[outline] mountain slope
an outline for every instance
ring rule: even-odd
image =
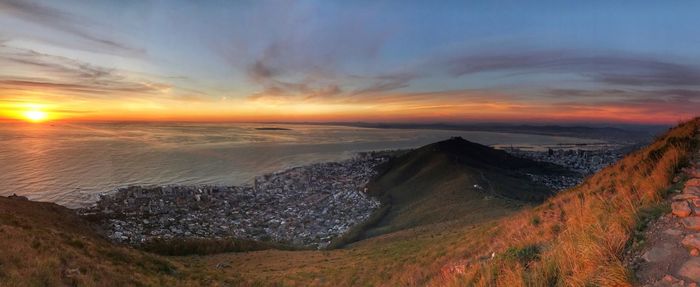
[[[343,249],[320,252],[288,252],[266,251],[243,254],[223,254],[206,259],[209,265],[225,261],[232,267],[223,271],[262,285],[280,283],[299,286],[355,286],[359,285],[384,286],[631,286],[633,277],[622,261],[624,251],[636,245],[636,235],[650,216],[658,214],[664,207],[658,205],[671,183],[674,174],[699,147],[695,137],[700,126],[700,119],[695,119],[670,130],[649,145],[628,155],[620,161],[588,178],[583,184],[552,197],[534,208],[521,210],[510,216],[474,225],[453,221],[397,231],[363,240]]]
[[[458,219],[467,224],[490,220],[510,213],[526,204],[540,201],[552,194],[552,190],[540,184],[531,181],[525,173],[567,174],[563,168],[552,165],[515,157],[505,152],[458,138],[453,138],[416,149],[390,161],[379,176],[368,185],[369,191],[374,195],[382,198],[385,204],[390,206],[388,212],[378,224],[365,233],[365,237],[369,237],[411,227]]]
[[[91,226],[71,210],[52,203],[33,202],[19,199],[0,197],[0,286],[125,286],[174,284],[179,279],[174,275],[182,269],[182,265],[157,256],[113,244],[99,236]]]

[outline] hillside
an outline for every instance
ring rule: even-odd
[[[73,211],[59,205],[0,197],[0,286],[95,286],[156,285],[174,283],[178,279],[174,276],[183,266],[154,255],[114,245],[97,235],[91,225],[75,215]]]
[[[369,192],[381,198],[388,209],[381,221],[365,233],[364,238],[407,228],[459,219],[462,224],[472,224],[500,217],[520,208],[526,204],[538,202],[551,195],[553,191],[544,185],[532,182],[526,173],[543,174],[567,174],[566,170],[557,166],[515,157],[505,152],[459,138],[454,138],[428,145],[402,155],[386,164],[382,173],[368,185]]]
[[[99,237],[87,222],[73,215],[71,210],[52,204],[0,198],[0,286],[121,286],[126,285],[159,286],[286,285],[299,286],[396,286],[415,285],[450,286],[628,286],[633,283],[632,271],[623,264],[624,252],[641,244],[636,238],[650,218],[667,210],[662,200],[671,186],[674,173],[686,163],[698,146],[695,138],[700,121],[696,119],[672,129],[648,146],[630,154],[617,163],[588,178],[583,184],[552,197],[537,206],[514,212],[507,216],[474,224],[465,224],[459,220],[441,220],[447,213],[433,217],[434,224],[407,223],[410,228],[384,234],[360,241],[342,249],[323,251],[285,251],[275,250],[186,257],[163,257],[111,244]],[[418,156],[405,161],[399,159],[395,164],[414,179],[416,187],[423,174],[437,176],[451,170],[459,159],[447,157],[423,163]],[[422,196],[407,196],[438,209],[442,206],[456,213],[445,202],[456,195],[447,193],[441,202]],[[391,168],[375,185],[387,184],[400,179],[400,175],[391,176]],[[485,168],[495,164],[491,158],[469,163]],[[412,189],[406,186],[389,193],[397,197]],[[465,176],[454,185],[472,183],[473,176]],[[421,172],[408,172],[425,165],[434,167]],[[437,149],[442,152],[449,151],[448,145]],[[419,211],[429,217],[432,210]]]
[[[623,263],[625,251],[640,246],[639,236],[651,218],[658,216],[668,209],[661,201],[672,187],[672,179],[677,171],[689,162],[691,155],[698,149],[697,132],[700,120],[696,119],[673,128],[649,145],[628,155],[617,163],[588,178],[584,183],[551,198],[537,206],[494,221],[486,221],[475,226],[452,223],[441,223],[390,233],[361,241],[345,249],[323,252],[288,252],[266,251],[243,254],[231,254],[212,257],[210,262],[229,262],[236,274],[252,282],[282,282],[287,285],[378,285],[385,286],[408,285],[451,286],[629,286],[634,284],[633,271]]]

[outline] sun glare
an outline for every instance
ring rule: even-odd
[[[42,111],[36,110],[30,110],[32,111],[27,111],[23,114],[26,120],[27,120],[31,122],[41,122],[47,119],[47,113]]]

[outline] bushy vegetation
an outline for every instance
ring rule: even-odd
[[[532,262],[539,259],[540,251],[540,247],[537,245],[530,245],[522,247],[510,247],[504,252],[503,257],[508,260],[515,261],[519,262],[522,266],[528,266]]]

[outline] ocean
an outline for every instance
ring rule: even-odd
[[[34,200],[55,202],[70,207],[80,207],[95,202],[98,194],[131,185],[237,185],[250,183],[255,176],[295,166],[346,159],[361,151],[413,148],[459,135],[468,140],[497,147],[514,146],[534,148],[585,143],[603,143],[595,140],[566,137],[503,133],[435,130],[379,129],[321,125],[212,123],[47,123],[39,124],[17,123],[0,123],[0,195],[19,194]]]

